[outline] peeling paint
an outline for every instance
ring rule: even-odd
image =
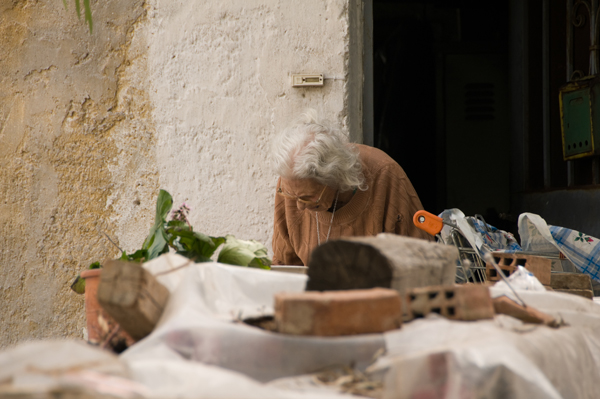
[[[45,1],[31,2],[21,1],[0,9],[0,48],[7,49],[0,60],[0,138],[3,144],[0,151],[0,235],[3,239],[0,248],[0,321],[0,346],[9,346],[23,340],[51,337],[80,337],[84,322],[83,299],[68,288],[78,272],[94,261],[116,256],[118,252],[101,234],[106,233],[114,237],[117,233],[115,210],[122,202],[115,198],[115,190],[126,191],[141,177],[150,191],[155,191],[158,180],[154,166],[154,132],[145,85],[139,84],[147,75],[145,57],[130,52],[136,27],[146,15],[142,2],[110,1],[94,10],[97,28],[94,35],[89,35],[73,16],[63,8],[61,2]],[[138,197],[149,204],[153,193],[143,191]],[[141,155],[149,162],[141,167],[136,161]],[[110,26],[101,22],[112,18]],[[129,75],[137,75],[134,85]]]

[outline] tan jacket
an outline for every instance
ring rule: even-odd
[[[363,171],[368,189],[364,191],[359,190],[346,205],[336,211],[331,226],[330,240],[346,236],[371,236],[384,232],[432,240],[431,236],[414,226],[412,219],[415,212],[422,209],[422,205],[410,181],[401,167],[390,157],[381,150],[363,145],[357,145],[363,166]],[[276,195],[275,200],[275,210],[273,243],[273,265],[308,265],[310,254],[317,245],[317,231],[315,213],[308,210],[299,211],[296,202]],[[328,212],[318,212],[320,239],[321,243],[325,242],[329,230],[332,213]]]

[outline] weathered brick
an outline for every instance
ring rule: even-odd
[[[456,274],[456,264],[460,254],[456,247],[388,233],[382,233],[373,237],[347,237],[337,240],[332,240],[316,248],[311,254],[308,272],[307,290],[323,291],[361,289],[366,289],[375,287],[392,288],[404,295],[409,288],[436,285],[448,285],[454,283]]]
[[[139,340],[151,333],[161,316],[170,295],[168,290],[151,274],[138,263],[113,260],[105,262],[97,294],[98,302],[110,316],[116,320],[119,324],[132,338]]]
[[[518,319],[526,323],[539,324],[543,324],[552,327],[559,327],[562,323],[553,317],[530,306],[524,307],[506,296],[502,296],[493,299],[493,304],[495,313],[508,315]]]
[[[364,290],[332,291],[319,292],[313,291],[298,293],[280,293],[275,295],[275,318],[279,332],[296,335],[333,336],[373,333],[379,333],[401,327],[401,319],[402,311],[400,295],[393,289],[375,288]]]
[[[563,289],[592,290],[592,285],[590,276],[586,274],[580,273],[559,273],[555,272],[551,274],[551,284],[550,284],[553,289]]]
[[[494,253],[493,255],[494,259],[500,268],[504,271],[506,276],[508,276],[515,272],[519,265],[524,267],[529,271],[545,286],[550,286],[551,282],[551,274],[552,260],[550,259],[538,256],[507,253]],[[486,273],[489,281],[499,281],[501,278],[492,264],[488,262],[486,265]]]
[[[478,284],[464,284],[466,285],[443,286],[434,286],[411,289],[407,295],[407,319],[422,317],[430,313],[437,313],[452,320],[463,320],[467,321],[471,320],[488,319],[493,318],[494,312],[492,303],[488,287]]]

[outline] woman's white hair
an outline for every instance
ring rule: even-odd
[[[276,172],[282,177],[289,179],[313,179],[320,183],[344,192],[356,189],[366,190],[365,180],[362,170],[362,166],[357,148],[351,144],[346,136],[340,131],[329,126],[324,122],[318,121],[316,110],[310,109],[304,112],[292,125],[276,136],[272,145],[273,165]]]

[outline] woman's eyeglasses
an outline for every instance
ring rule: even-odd
[[[309,197],[302,197],[294,196],[283,191],[280,186],[280,182],[279,181],[277,188],[276,193],[281,196],[285,198],[300,202],[310,206],[317,206],[319,203],[327,187],[328,186],[324,186],[324,187],[316,201],[313,200]]]

